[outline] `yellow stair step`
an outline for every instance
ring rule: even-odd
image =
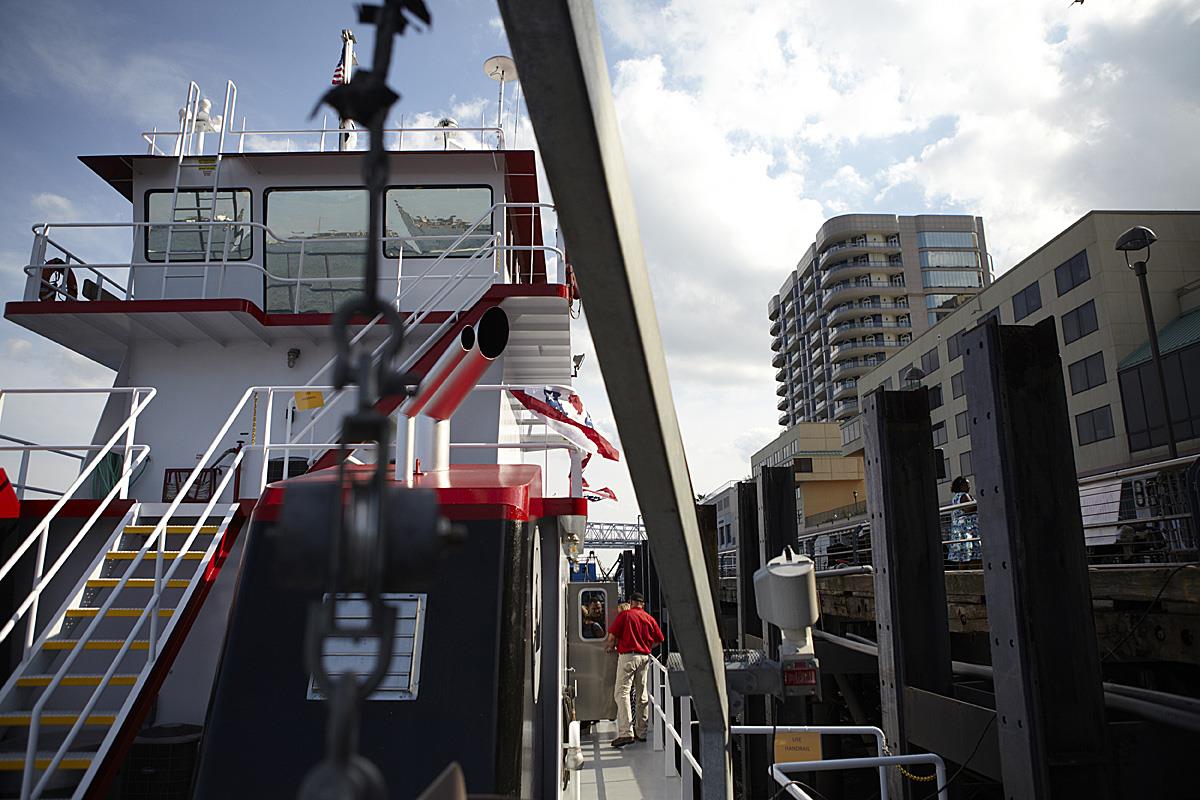
[[[50,710],[42,712],[41,719],[41,725],[63,726],[72,725],[79,719],[79,712],[69,711]],[[32,714],[27,711],[0,713],[0,727],[21,726],[29,726]],[[117,716],[116,711],[93,711],[88,717],[84,725],[95,726],[110,726],[115,723]]]
[[[85,646],[85,650],[118,650],[124,645],[124,640],[106,640],[94,639],[88,641]],[[76,639],[54,639],[46,641],[43,645],[44,650],[73,650],[80,641]],[[134,640],[131,646],[130,650],[148,650],[148,640]]]
[[[103,675],[67,675],[60,682],[59,686],[99,686]],[[16,686],[28,688],[49,686],[54,676],[50,675],[29,675],[18,678]],[[109,682],[109,686],[131,686],[135,684],[138,678],[137,674],[114,674]]]
[[[97,579],[89,579],[86,584],[87,588],[115,588],[120,582],[120,578],[99,578]],[[154,588],[154,578],[131,578],[125,584],[125,588]],[[176,589],[186,589],[189,583],[188,579],[172,579],[167,582],[167,588]]]
[[[182,553],[178,551],[164,551],[162,557],[164,561],[169,561],[181,556],[184,560],[199,561],[205,557],[205,551],[188,551]],[[138,551],[129,551],[115,550],[108,552],[105,556],[107,560],[134,560],[138,555]],[[150,551],[145,554],[144,562],[152,562],[157,559],[157,551]]]
[[[144,612],[145,608],[111,608],[106,612],[105,617],[134,618],[140,618]],[[96,618],[99,608],[73,608],[67,610],[65,616],[69,618]],[[159,609],[159,617],[170,617],[173,613],[173,609]]]
[[[59,763],[58,769],[80,771],[86,770],[90,767],[95,755],[91,753],[67,753]],[[0,755],[0,771],[23,771],[25,765],[24,754],[6,753]],[[53,758],[54,753],[40,752],[35,755],[35,764],[37,769],[42,770],[48,768]]]
[[[128,535],[151,535],[157,526],[152,525],[129,525],[124,528],[124,533]],[[166,534],[191,534],[193,526],[187,525],[168,525],[166,528]],[[218,533],[219,527],[214,525],[206,525],[200,527],[198,533],[202,535],[214,535]]]

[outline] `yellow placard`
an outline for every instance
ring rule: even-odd
[[[822,759],[821,734],[806,732],[777,732],[774,737],[774,758],[776,762],[794,762],[817,761]]]
[[[319,408],[324,406],[324,401],[323,394],[318,391],[299,391],[294,393],[296,408],[300,410],[307,410]]]

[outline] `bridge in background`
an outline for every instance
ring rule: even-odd
[[[642,523],[588,522],[586,528],[583,544],[583,548],[618,548],[631,547],[645,541],[645,529]]]

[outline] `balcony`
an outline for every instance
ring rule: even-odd
[[[840,321],[851,319],[856,317],[881,311],[908,312],[909,308],[907,300],[895,301],[868,301],[852,302],[832,308],[827,315],[827,324],[833,325]]]
[[[864,375],[883,363],[886,359],[866,357],[868,358],[855,358],[840,362],[833,367],[832,378],[836,380]]]
[[[870,241],[863,239],[844,240],[822,250],[821,254],[826,257],[835,253],[843,253],[850,254],[855,253],[886,252],[895,253],[900,251],[901,247],[899,239],[895,238],[884,242]]]
[[[785,354],[781,352],[777,352],[772,359],[772,366],[776,368],[780,368],[784,366],[786,358]]]
[[[787,410],[789,402],[788,398],[784,397],[777,402],[777,410]]]
[[[779,317],[780,313],[780,297],[777,295],[772,297],[768,305],[768,313],[769,319],[773,321]]]
[[[827,308],[834,303],[877,295],[888,296],[907,296],[907,289],[905,283],[901,280],[875,280],[860,279],[836,284],[824,292],[823,305]]]
[[[815,311],[807,315],[806,315],[803,328],[806,333],[810,333],[819,329],[821,315]]]
[[[789,422],[790,418],[790,414],[785,412],[782,415],[778,417],[778,424],[782,426],[787,426]]]
[[[871,333],[885,332],[900,329],[911,329],[911,320],[895,321],[865,319],[839,324],[832,327],[829,333],[829,341],[831,345],[857,335]]]
[[[804,294],[801,305],[805,311],[816,309],[817,299],[820,292],[815,289]]]
[[[868,354],[883,351],[894,351],[903,348],[909,342],[886,342],[867,339],[865,340],[852,340],[832,348],[831,355],[835,362],[848,356]]]
[[[777,317],[772,323],[770,330],[771,335],[776,336],[781,332],[782,326],[782,321]]]
[[[834,383],[833,398],[835,401],[844,399],[857,397],[857,379],[850,379],[848,380],[839,380]]]
[[[834,408],[834,419],[837,421],[842,421],[857,415],[858,411],[858,399],[855,398],[841,400],[836,402]]]
[[[784,396],[787,391],[787,383],[779,383],[777,387],[776,392],[777,396]]]
[[[787,376],[785,368],[781,368],[775,373],[775,378],[777,382],[781,382],[785,381]]]
[[[903,263],[898,259],[864,259],[838,263],[833,265],[825,270],[825,275],[831,280],[837,280],[876,273],[894,274],[903,270]]]

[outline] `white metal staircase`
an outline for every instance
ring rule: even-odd
[[[77,586],[54,615],[20,665],[0,691],[0,771],[22,771],[20,797],[38,797],[49,788],[56,773],[76,772],[77,783],[59,773],[57,783],[75,784],[75,797],[83,793],[129,716],[166,643],[170,640],[237,512],[238,505],[216,505],[217,492],[208,504],[134,504],[111,534]]]

